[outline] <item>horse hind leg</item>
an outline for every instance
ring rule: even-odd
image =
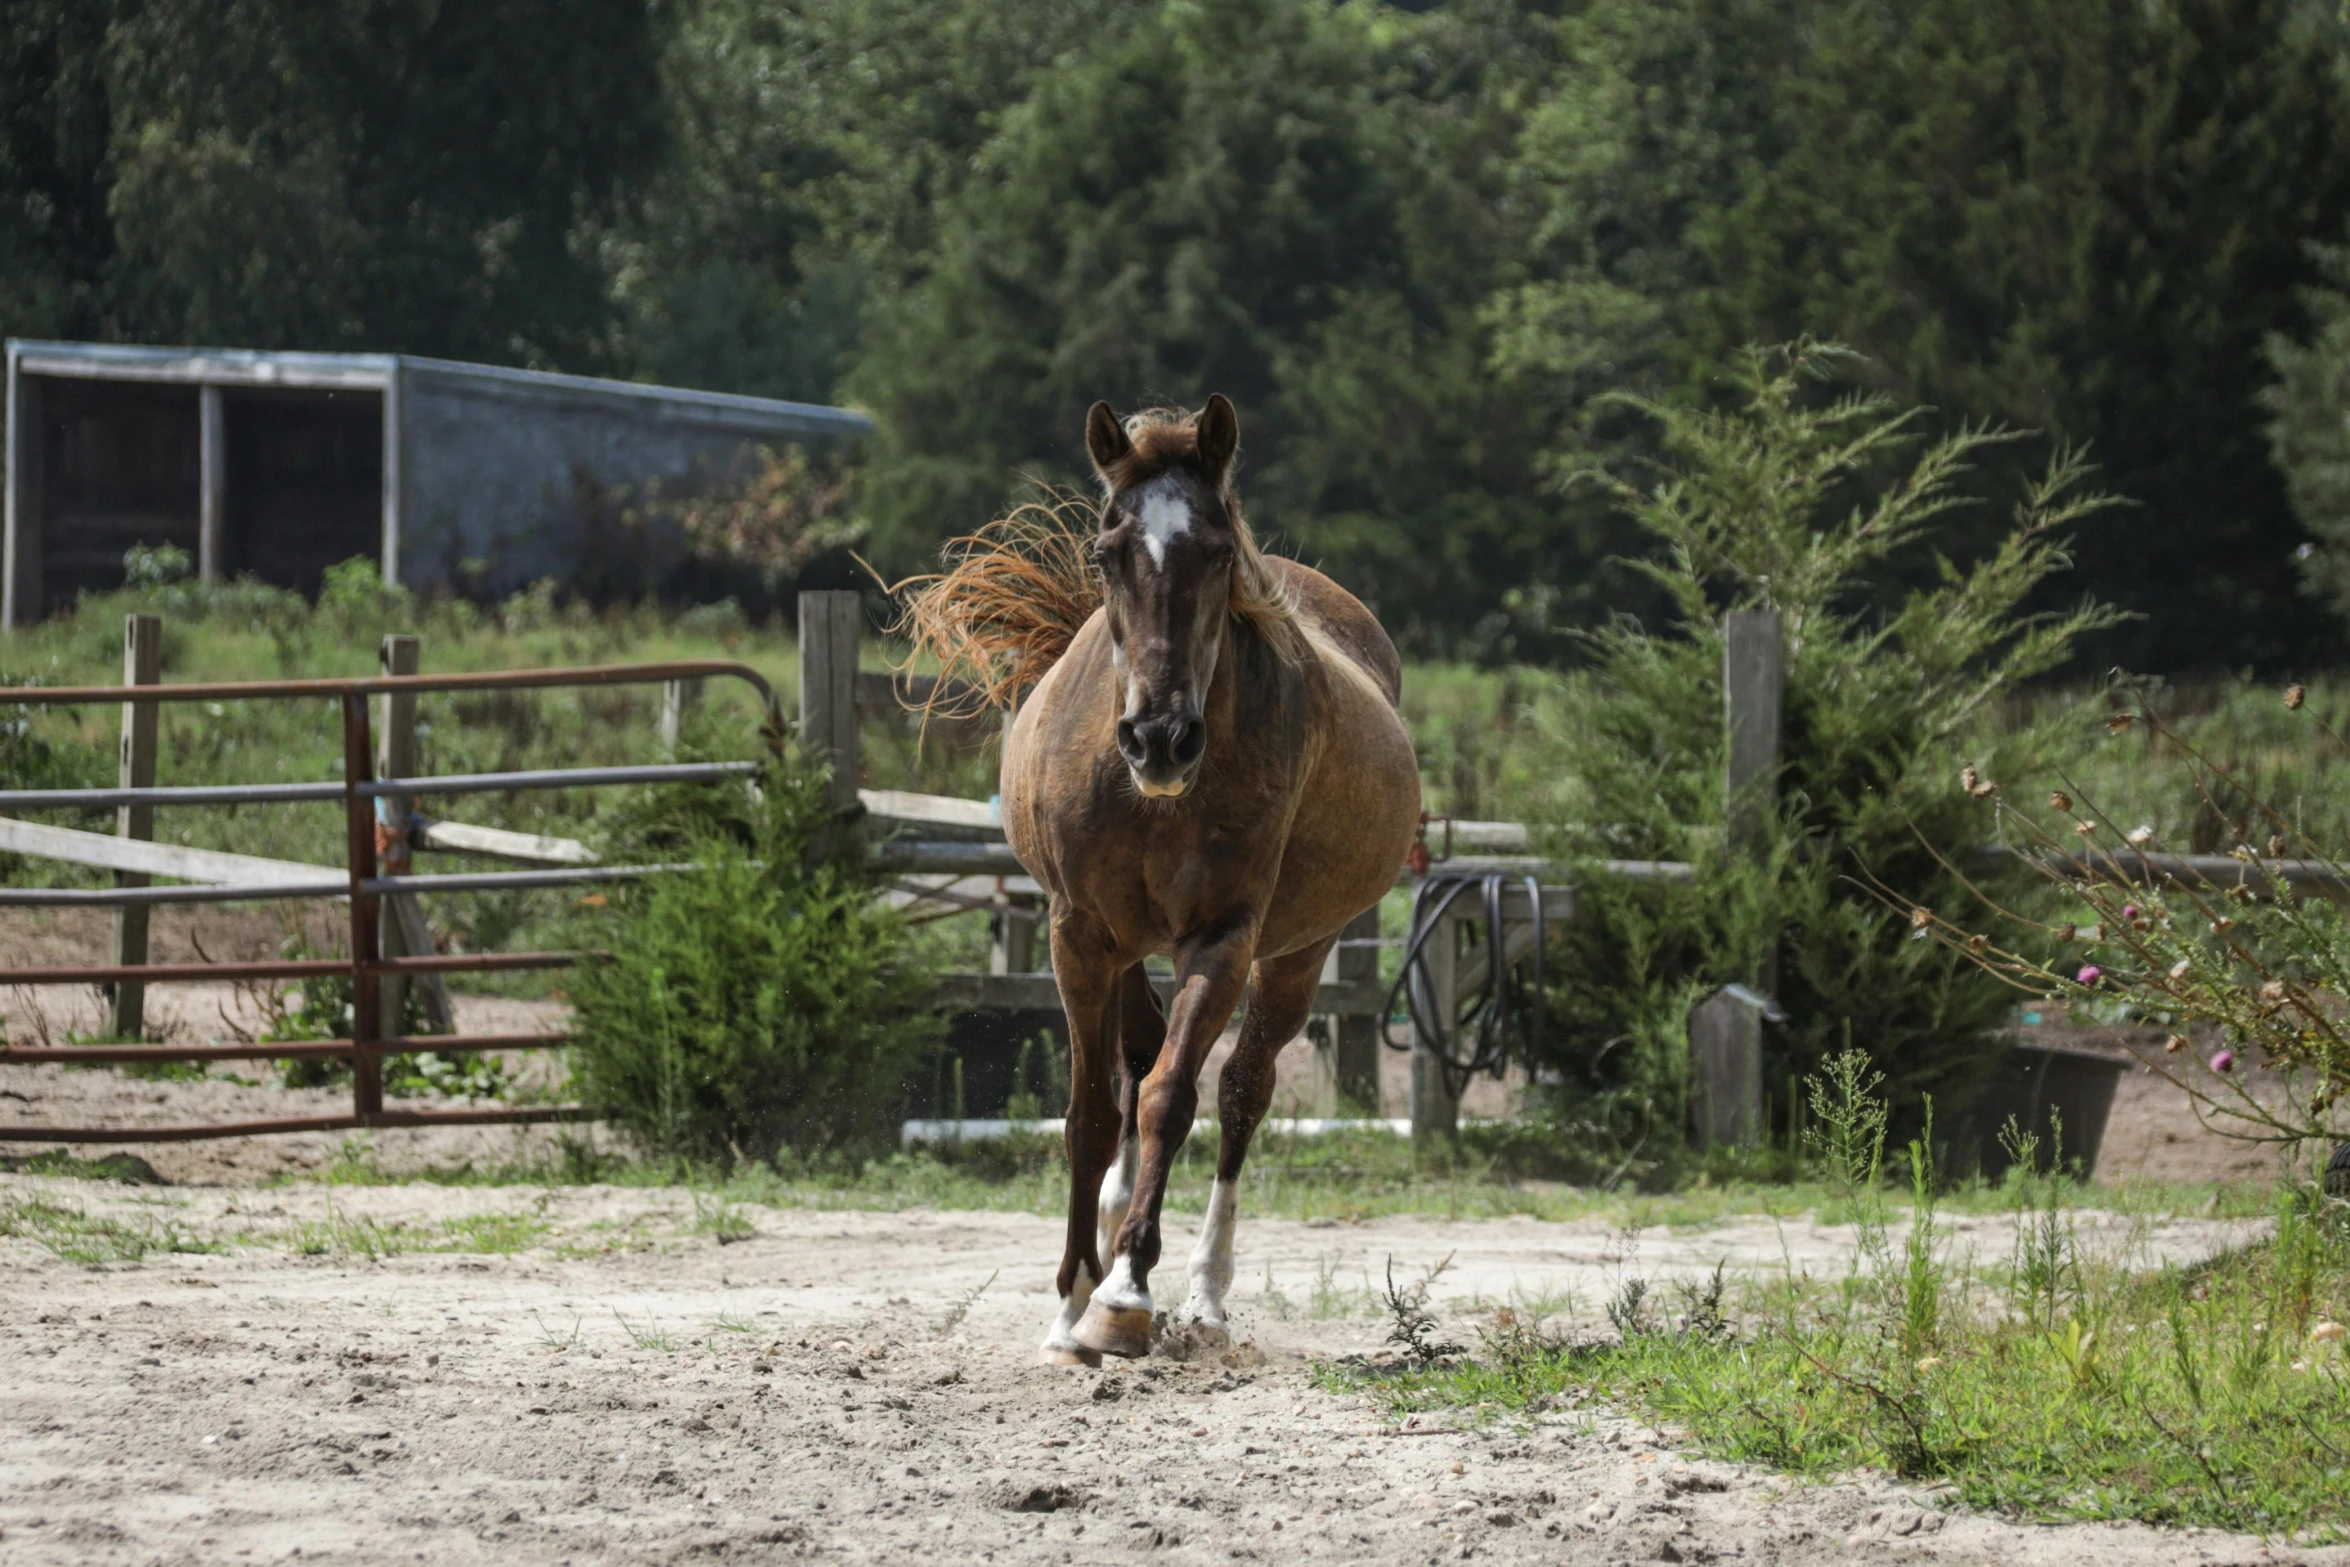
[[[1113,1256],[1116,1236],[1125,1221],[1133,1196],[1140,1149],[1137,1109],[1140,1083],[1156,1061],[1165,1038],[1166,1022],[1143,965],[1137,962],[1120,977],[1118,997],[1120,1054],[1123,1066],[1120,1085],[1121,1136],[1118,1152],[1102,1183],[1097,1220],[1101,1257]]]
[[[1279,1052],[1306,1025],[1329,943],[1259,964],[1239,1040],[1225,1067],[1219,1089],[1219,1147],[1217,1168],[1204,1221],[1188,1263],[1188,1292],[1179,1316],[1219,1333],[1228,1328],[1225,1300],[1236,1273],[1234,1251],[1238,1182],[1249,1145],[1271,1102]]]

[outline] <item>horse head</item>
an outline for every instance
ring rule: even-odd
[[[1092,406],[1086,422],[1087,447],[1105,494],[1094,550],[1104,584],[1107,625],[1125,701],[1116,727],[1117,747],[1143,796],[1180,797],[1195,783],[1207,748],[1206,696],[1229,646],[1236,575],[1247,578],[1241,597],[1260,588],[1263,569],[1229,482],[1239,437],[1236,411],[1228,398],[1215,393],[1195,419],[1144,414],[1122,424],[1105,401]]]

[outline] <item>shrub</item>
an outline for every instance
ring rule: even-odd
[[[1657,422],[1674,464],[1650,487],[1603,479],[1628,514],[1663,547],[1641,565],[1677,611],[1669,628],[1622,620],[1587,638],[1594,667],[1567,680],[1552,725],[1558,783],[1548,810],[1553,851],[1577,862],[1583,912],[1565,932],[1544,1066],[1560,1085],[1559,1106],[1585,1140],[1654,1152],[1680,1146],[1689,1006],[1712,987],[1769,976],[1788,1019],[1765,1034],[1765,1081],[1778,1115],[1791,1112],[1795,1085],[1845,1048],[1866,1050],[1895,1104],[1895,1136],[1909,1137],[1928,1094],[1954,1111],[1988,1069],[2009,997],[1959,956],[1917,941],[1867,887],[1877,880],[1929,902],[1956,889],[1934,850],[1964,850],[1980,831],[1961,773],[1959,747],[1998,696],[2063,662],[2077,637],[2113,620],[2104,609],[2035,613],[2026,604],[2067,561],[2059,530],[2107,503],[2081,490],[2085,463],[2061,449],[2016,505],[2011,529],[1970,568],[1941,561],[1935,585],[1873,603],[1870,578],[1933,544],[1936,529],[1968,499],[1961,486],[1974,454],[2014,436],[1971,428],[1921,446],[1917,415],[1863,394],[1823,398],[1816,390],[1852,356],[1808,341],[1744,356],[1726,408],[1636,405]],[[1776,608],[1785,623],[1786,679],[1776,811],[1738,843],[1725,830],[1722,616],[1731,609]],[[1695,880],[1672,889],[1609,874],[1608,859],[1686,860]],[[2048,724],[2000,739],[2001,757],[2030,752],[2050,738]]]
[[[614,896],[586,936],[611,957],[581,966],[572,985],[575,1071],[584,1094],[660,1154],[722,1163],[812,1153],[877,1141],[941,1030],[928,1004],[929,979],[909,962],[908,932],[882,902],[854,835],[835,830],[820,770],[767,766],[756,796],[738,787],[682,790],[624,815],[629,850],[681,848],[693,869],[649,878]]]
[[[1917,932],[2030,994],[2090,1015],[2122,1015],[2169,1029],[2165,1048],[2142,1059],[2194,1101],[2199,1119],[2229,1136],[2325,1147],[2350,1134],[2350,921],[2336,902],[2295,892],[2296,876],[2350,883],[2350,870],[2333,835],[2310,827],[2183,738],[2149,702],[2141,701],[2104,719],[2119,734],[2141,734],[2184,763],[2207,807],[2246,829],[2229,851],[2238,868],[2210,880],[2146,858],[2170,847],[2152,825],[2118,820],[2084,790],[2057,789],[2031,801],[1990,794],[1984,809],[2056,889],[2058,907],[2044,919],[1970,887],[1994,915],[1999,936],[1970,928],[1963,904],[1911,904]],[[2319,752],[2350,748],[2295,685],[2285,692],[2285,709],[2300,721],[2312,771]]]

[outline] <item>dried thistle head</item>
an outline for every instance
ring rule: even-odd
[[[1934,918],[1932,910],[1920,904],[1912,909],[1910,920],[1911,929],[1922,931],[1931,926]]]
[[[1960,780],[1962,789],[1971,794],[1975,793],[1980,786],[1981,780],[1977,769],[1971,762],[1961,767]]]
[[[2284,695],[2284,705],[2290,712],[2302,709],[2306,699],[2305,687],[2298,682],[2287,686]]]
[[[2071,797],[2064,791],[2060,789],[2051,791],[2048,797],[2049,806],[2056,811],[2069,813],[2073,805]]]
[[[2272,834],[2267,841],[2267,847],[2268,855],[2272,858],[2278,858],[2283,856],[2286,850],[2286,841],[2281,834]]]
[[[2068,943],[2076,939],[2078,932],[2077,925],[2069,920],[2059,925],[2055,932],[2056,938],[2059,942]]]
[[[1967,944],[1969,951],[1973,953],[1982,953],[1988,950],[1989,945],[1987,936],[1979,933],[1969,936]]]
[[[2093,820],[2082,820],[2075,823],[2075,829],[2078,834],[2084,837],[2094,836],[2098,829],[2098,824]]]
[[[2233,929],[2236,923],[2232,917],[2221,915],[2210,922],[2210,929],[2214,935],[2223,935]]]
[[[2184,1050],[2187,1044],[2186,1038],[2177,1034],[2172,1034],[2167,1039],[2164,1046],[2166,1054],[2177,1054]]]
[[[2105,724],[2109,734],[2117,735],[2127,732],[2133,725],[2134,715],[2127,713],[2117,713],[2106,716]]]

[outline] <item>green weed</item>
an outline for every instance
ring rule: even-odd
[[[2020,1158],[2003,1196],[2015,1218],[2015,1248],[2001,1278],[1953,1261],[1941,1241],[1931,1162],[1922,1139],[1909,1150],[1910,1213],[1905,1225],[1870,1181],[1849,1186],[1849,1216],[1865,1237],[1848,1278],[1786,1274],[1725,1296],[1721,1278],[1682,1291],[1682,1311],[1667,1318],[1646,1281],[1628,1271],[1608,1309],[1613,1335],[1577,1341],[1505,1310],[1474,1355],[1456,1361],[1409,1353],[1398,1367],[1322,1366],[1322,1385],[1372,1393],[1397,1414],[1446,1409],[1522,1415],[1598,1397],[1683,1429],[1708,1453],[1819,1477],[1867,1465],[1940,1482],[1965,1504],[2045,1518],[2119,1518],[2323,1539],[2350,1535],[2350,1239],[2350,1209],[2295,1182],[2279,1191],[2270,1238],[2199,1266],[2145,1275],[2086,1260],[2072,1241],[2071,1220],[2081,1193],[2055,1164]],[[1865,1103],[1875,1086],[1834,1061],[1820,1080],[1821,1150],[1836,1190],[1882,1167],[1882,1124]]]

